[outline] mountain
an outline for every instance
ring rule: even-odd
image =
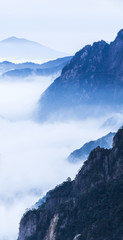
[[[40,76],[47,76],[55,74],[60,73],[65,65],[70,61],[72,57],[68,56],[70,57],[59,58],[55,60],[49,61],[45,63],[41,64],[31,63],[33,62],[28,62],[17,64],[12,63],[7,61],[1,62],[0,65],[1,78],[11,77],[14,78],[22,78],[27,77],[33,74]]]
[[[74,180],[72,182],[70,179],[49,192],[44,202],[36,209],[30,210],[26,212],[21,220],[20,224],[18,240],[94,240],[123,240],[123,128],[120,128],[114,137],[112,149],[106,149],[98,147],[91,152],[88,159],[82,167]]]
[[[86,143],[80,148],[74,151],[69,155],[68,160],[69,161],[73,163],[75,163],[81,161],[85,161],[88,157],[91,151],[95,148],[99,146],[99,147],[104,148],[110,149],[112,146],[113,140],[113,136],[114,138],[115,133],[111,132],[105,136],[98,139],[94,141],[89,141],[91,142]]]
[[[24,78],[29,76],[33,74],[33,69],[27,68],[23,68],[25,69],[19,69],[11,70],[7,72],[2,75],[2,78],[8,78],[8,77],[12,78],[16,78],[16,79],[20,78]]]
[[[93,45],[88,45],[78,52],[75,55],[67,65],[63,69],[60,77],[56,79],[48,89],[44,93],[41,97],[39,104],[39,118],[49,118],[56,113],[55,117],[56,116],[64,114],[69,117],[71,112],[73,116],[85,116],[89,114],[96,114],[95,106],[99,106],[97,112],[99,109],[102,114],[102,109],[100,106],[106,108],[114,106],[116,107],[123,104],[123,97],[122,99],[123,91],[123,28],[117,35],[115,40],[109,44],[104,41],[95,42]],[[87,107],[90,106],[90,109]]]
[[[30,60],[31,61],[51,59],[55,59],[59,57],[62,57],[66,55],[65,53],[59,52],[55,50],[51,49],[36,42],[32,41],[22,38],[11,37],[4,40],[0,41],[0,57],[9,60],[16,60],[23,61],[24,59],[28,61]]]

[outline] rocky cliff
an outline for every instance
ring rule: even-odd
[[[91,152],[88,159],[80,170],[74,181],[67,181],[57,187],[53,190],[49,192],[45,202],[37,209],[28,211],[23,217],[20,223],[19,235],[18,240],[90,240],[123,240],[123,128],[121,128],[114,137],[112,149],[106,149],[98,147]]]
[[[39,118],[51,117],[53,113],[57,113],[57,117],[65,112],[65,110],[69,117],[71,112],[74,115],[80,115],[80,111],[83,115],[88,113],[89,109],[87,105],[91,106],[96,105],[103,106],[104,104],[109,106],[123,104],[123,100],[122,96],[123,92],[123,28],[117,35],[115,40],[109,44],[104,41],[95,42],[92,46],[88,45],[78,52],[75,55],[67,65],[63,68],[61,76],[55,80],[53,84],[45,91],[39,102]],[[95,112],[92,110],[91,115]]]

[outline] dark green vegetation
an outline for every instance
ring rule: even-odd
[[[65,182],[61,185],[57,186],[54,190],[50,191],[45,203],[44,203],[36,210],[31,210],[24,215],[20,223],[19,240],[91,240],[123,240],[123,128],[121,128],[114,137],[112,149],[106,149],[98,147],[91,152],[87,161],[86,161],[74,180]]]

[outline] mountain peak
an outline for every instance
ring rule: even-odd
[[[13,40],[18,39],[14,36],[12,36],[6,39],[7,40]]]
[[[34,43],[38,44],[38,43],[28,40],[24,38],[20,38],[13,36],[10,37],[5,39],[0,42],[5,43],[31,43],[29,42]]]
[[[7,40],[15,40],[20,39],[14,36],[12,36],[6,39]]]
[[[100,47],[98,48],[104,47],[108,44],[103,40],[100,41],[96,42],[93,43],[94,48],[95,47]]]
[[[122,29],[118,32],[116,40],[117,39],[123,40],[123,29]]]
[[[123,34],[123,30],[120,30],[115,40],[109,44],[102,40],[103,41],[96,42],[92,45],[88,45],[75,54],[69,63],[63,68],[61,76],[50,85],[48,89],[44,92],[40,102],[39,109],[39,116],[41,120],[43,115],[43,117],[50,118],[55,112],[55,114],[60,112],[60,109],[64,110],[66,118],[70,118],[70,113],[68,117],[68,112],[71,112],[71,116],[74,117],[76,114],[76,118],[91,116],[92,117],[93,112],[89,112],[91,108],[85,108],[86,105],[96,107],[97,105],[97,113],[102,114],[100,111],[102,106],[107,106],[107,110],[105,107],[105,112],[107,112],[108,106],[111,110],[113,106],[113,103],[116,107],[123,102],[123,97],[122,99],[123,91]],[[57,101],[57,105],[53,103]],[[94,109],[94,114],[96,112]]]
[[[0,42],[0,54],[1,58],[3,58],[7,60],[14,59],[14,62],[16,59],[22,62],[24,58],[24,61],[33,61],[38,60],[42,61],[43,59],[44,63],[47,59],[50,60],[51,60],[59,58],[64,57],[66,54],[53,49],[39,43],[35,41],[29,40],[25,38],[20,38],[13,36],[10,37],[5,39],[1,41]]]
[[[123,125],[118,131],[114,137],[113,142],[113,147],[119,147],[117,148],[121,147],[122,149],[123,143]]]

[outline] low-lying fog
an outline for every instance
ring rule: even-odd
[[[74,149],[78,148],[87,141],[103,136],[111,130],[117,130],[115,129],[111,129],[107,121],[106,127],[101,127],[105,121],[105,118],[91,119],[80,121],[72,121],[39,124],[31,120],[31,117],[36,108],[36,104],[41,94],[48,86],[52,81],[52,77],[44,78],[39,77],[30,79],[13,81],[11,80],[0,80],[0,160],[0,240],[6,239],[11,240],[17,239],[18,228],[20,219],[27,208],[31,207],[46,191],[52,188],[56,185],[67,179],[69,175],[72,179],[76,174],[82,164],[75,164],[73,165],[67,162],[66,158]]]

